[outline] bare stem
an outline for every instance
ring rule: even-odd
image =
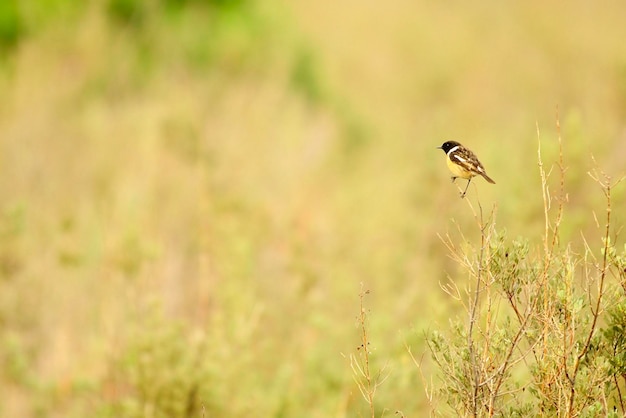
[[[605,280],[609,266],[608,265],[608,258],[610,242],[611,208],[611,190],[614,185],[611,182],[611,178],[604,173],[601,180],[598,175],[594,174],[591,176],[599,183],[602,188],[606,198],[606,216],[604,236],[603,256],[599,274],[598,293],[595,302],[595,306],[591,308],[592,316],[592,322],[582,349],[576,358],[573,366],[571,375],[569,376],[570,386],[570,390],[568,404],[567,416],[572,417],[576,415],[574,411],[575,389],[575,385],[578,372],[580,368],[581,362],[587,353],[590,347],[592,339],[597,329],[599,318],[601,314],[601,304],[604,296]]]
[[[360,336],[361,342],[357,350],[360,354],[358,356],[354,354],[350,354],[350,365],[353,372],[353,377],[361,394],[369,406],[370,410],[371,418],[375,418],[375,408],[374,399],[377,389],[387,378],[389,374],[385,372],[387,366],[382,367],[375,375],[372,374],[370,360],[370,342],[367,323],[368,316],[364,304],[364,297],[371,292],[368,290],[364,290],[363,284],[361,284],[361,292],[359,293],[360,309],[357,320],[360,331]]]

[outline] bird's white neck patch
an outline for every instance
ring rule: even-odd
[[[448,157],[452,152],[453,152],[459,148],[459,145],[458,145],[454,147],[447,152]]]

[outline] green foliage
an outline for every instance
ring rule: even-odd
[[[102,405],[102,413],[109,416],[144,417],[146,411],[150,411],[156,417],[188,417],[205,415],[210,416],[219,415],[223,412],[219,392],[217,369],[207,351],[207,345],[214,343],[205,339],[191,339],[180,325],[166,320],[155,314],[148,314],[147,318],[141,322],[141,329],[133,335],[118,361],[115,379],[108,383],[126,389],[124,394],[110,403]]]
[[[258,13],[256,4],[251,1],[202,2],[198,1],[175,1],[174,4],[167,3],[159,22],[170,29],[172,48],[179,50],[181,59],[192,69],[204,72],[209,69],[236,74],[250,69],[271,51],[268,42],[268,33],[265,27],[264,18]]]
[[[162,3],[169,7],[179,9],[191,5],[197,5],[204,6],[213,7],[219,10],[234,10],[239,9],[246,6],[251,0],[162,0]]]
[[[23,204],[17,204],[4,210],[0,217],[0,282],[5,278],[9,279],[17,274],[24,265],[25,261],[21,243],[23,236],[26,231],[26,210]]]
[[[143,21],[146,12],[145,7],[145,2],[138,0],[108,0],[108,13],[112,18],[117,20],[121,23],[134,26],[140,26]]]
[[[608,360],[610,365],[610,372],[616,379],[620,379],[626,376],[626,301],[621,300],[614,306],[610,307],[607,313],[607,322],[603,330],[603,347],[606,352],[604,353]]]
[[[529,258],[529,243],[527,239],[518,238],[510,244],[506,244],[506,235],[503,230],[493,238],[490,243],[490,249],[489,268],[493,275],[497,278],[497,282],[509,299],[517,298],[525,285],[537,280],[539,276],[540,268],[535,259]]]
[[[26,28],[24,19],[19,9],[19,0],[3,0],[0,4],[0,53],[17,46],[26,33]]]
[[[32,388],[36,381],[36,377],[33,374],[33,366],[30,358],[27,354],[28,350],[23,341],[14,333],[5,332],[2,336],[2,343],[0,347],[0,357],[3,373],[3,378],[8,380],[14,384],[21,385]]]
[[[295,56],[295,61],[292,67],[291,74],[291,81],[293,86],[296,91],[300,91],[311,103],[318,104],[322,99],[324,94],[320,79],[319,70],[313,52],[308,49],[301,49]]]

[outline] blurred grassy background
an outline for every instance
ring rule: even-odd
[[[375,396],[379,408],[420,417],[426,406],[421,380],[404,346],[422,354],[424,330],[445,326],[454,311],[437,283],[457,271],[436,234],[454,233],[457,224],[473,238],[473,218],[450,181],[439,144],[454,138],[474,149],[497,183],[494,187],[478,179],[467,195],[487,208],[497,205],[498,223],[510,235],[538,239],[543,231],[543,210],[536,160],[538,123],[547,163],[557,156],[555,109],[558,104],[565,146],[569,197],[565,237],[585,232],[592,243],[597,234],[591,211],[603,197],[586,173],[593,165],[591,154],[608,174],[623,175],[626,161],[626,49],[625,4],[615,1],[597,7],[583,1],[547,4],[536,0],[515,4],[486,1],[466,3],[343,1],[294,2],[243,0],[101,0],[90,2],[4,0],[0,10],[0,416],[105,417],[248,416],[358,416],[366,410],[344,355],[355,351],[359,341],[356,320],[360,282],[367,288],[374,368],[388,364],[391,375]],[[624,207],[624,188],[615,191],[614,208]],[[621,225],[625,215],[616,209],[616,224]],[[435,374],[426,361],[425,375]]]

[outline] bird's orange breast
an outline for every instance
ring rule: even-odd
[[[446,157],[446,161],[448,167],[455,177],[459,177],[465,179],[469,179],[475,176],[476,174],[471,172],[467,170],[461,166],[451,161],[450,158]]]

